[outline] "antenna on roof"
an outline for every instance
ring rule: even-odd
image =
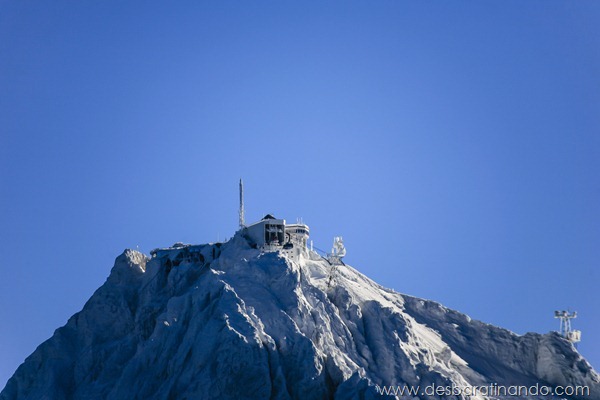
[[[243,182],[241,178],[240,177],[239,186],[239,198],[240,202],[239,211],[239,225],[240,229],[244,228],[245,224],[244,204],[243,197]]]

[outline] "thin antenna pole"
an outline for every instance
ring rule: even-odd
[[[239,211],[239,225],[240,229],[244,228],[245,224],[244,204],[243,197],[243,182],[241,178],[240,177],[239,186],[239,198],[240,202]]]

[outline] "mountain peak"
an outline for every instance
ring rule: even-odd
[[[120,398],[169,399],[192,398],[267,399],[382,398],[382,388],[399,387],[467,387],[489,385],[582,385],[590,388],[590,396],[571,397],[600,399],[599,377],[568,341],[554,333],[520,335],[472,319],[437,303],[404,295],[382,287],[348,265],[332,263],[304,246],[264,250],[244,228],[227,242],[201,245],[177,245],[152,251],[150,256],[128,249],[118,257],[105,284],[98,289],[82,309],[41,346],[20,366],[0,395],[1,400],[50,398],[57,399]],[[421,395],[422,398],[461,398],[445,395]],[[262,221],[277,226],[276,218]]]

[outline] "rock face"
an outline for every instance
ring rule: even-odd
[[[394,390],[411,387],[419,396],[396,393],[398,398],[460,399],[460,393],[432,393],[431,387],[467,387],[474,385],[507,385],[588,386],[590,395],[560,396],[575,399],[600,399],[600,377],[566,340],[555,334],[528,334],[520,336],[503,329],[479,322],[434,302],[399,294],[378,285],[349,266],[336,266],[332,280],[332,267],[327,261],[308,251],[304,257],[288,257],[277,252],[263,253],[250,247],[239,234],[225,244],[174,247],[155,251],[152,258],[130,249],[119,256],[105,284],[96,291],[87,304],[22,364],[0,394],[0,400],[27,399],[366,399],[395,398]],[[481,394],[470,398],[486,398]]]

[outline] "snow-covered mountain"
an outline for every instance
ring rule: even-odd
[[[27,399],[366,399],[394,398],[394,390],[417,390],[419,396],[398,394],[398,398],[459,399],[458,388],[486,387],[544,385],[552,388],[586,386],[590,395],[559,397],[600,400],[600,377],[566,340],[554,333],[517,335],[506,330],[477,321],[434,302],[400,294],[380,286],[349,266],[334,266],[310,250],[295,256],[255,250],[240,233],[224,244],[180,245],[155,251],[151,257],[129,249],[119,256],[106,282],[93,294],[88,303],[21,365],[0,394],[0,400]],[[481,394],[470,398],[486,398]]]

